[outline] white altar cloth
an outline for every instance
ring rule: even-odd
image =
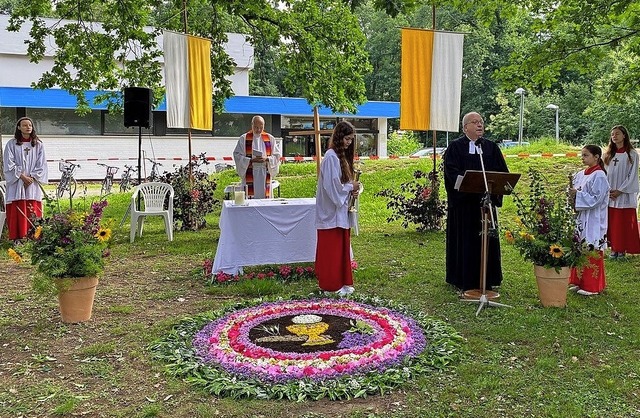
[[[212,271],[216,273],[222,271],[228,274],[236,274],[245,266],[272,264],[281,264],[314,261],[316,248],[315,205],[315,198],[297,198],[295,199],[250,199],[242,206],[235,206],[233,201],[224,201],[219,223],[221,233],[217,248]]]

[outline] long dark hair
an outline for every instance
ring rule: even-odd
[[[611,131],[616,129],[620,130],[624,138],[623,143],[623,147],[626,151],[629,162],[633,161],[630,153],[634,150],[634,148],[630,140],[630,137],[627,129],[622,125],[617,125],[612,127]],[[618,150],[617,145],[610,139],[607,148],[603,157],[606,164],[608,165],[610,161],[614,158]]]
[[[344,137],[355,134],[356,130],[352,124],[346,121],[340,121],[335,127],[329,142],[329,148],[334,150],[339,158],[341,169],[341,182],[344,183],[351,181],[354,175],[354,170],[353,166],[354,158],[354,152],[356,140],[355,138],[348,147],[345,147]]]
[[[14,136],[16,140],[18,145],[21,145],[24,141],[24,137],[23,139],[22,133],[19,128],[22,121],[27,120],[31,122],[32,126],[32,130],[30,134],[30,143],[32,147],[35,147],[38,141],[40,140],[36,133],[35,126],[32,119],[28,117],[22,117],[18,119]]]
[[[597,145],[589,144],[590,145],[586,145],[582,148],[588,150],[592,155],[597,156],[598,160],[598,164],[602,170],[606,172],[604,162],[602,158],[602,152],[601,148]]]

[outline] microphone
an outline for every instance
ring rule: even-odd
[[[484,143],[484,139],[482,136],[475,141],[475,145],[477,149],[478,154],[483,154],[482,147],[481,148],[483,141]]]

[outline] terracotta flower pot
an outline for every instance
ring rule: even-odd
[[[539,299],[544,307],[565,307],[566,305],[568,283],[569,283],[570,267],[562,267],[558,273],[554,268],[547,268],[535,265],[534,268],[534,273],[536,277],[539,294]]]
[[[96,288],[98,281],[98,277],[81,277],[83,278],[63,279],[59,279],[55,282],[58,289],[59,310],[64,323],[74,323],[88,321],[92,315],[92,310]]]

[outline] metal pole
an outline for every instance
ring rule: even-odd
[[[524,103],[524,91],[519,95],[521,96],[520,105],[519,129],[518,144],[518,145],[522,145],[523,129],[523,123]]]
[[[556,107],[555,112],[555,128],[556,138],[556,142],[559,142],[559,107]]]

